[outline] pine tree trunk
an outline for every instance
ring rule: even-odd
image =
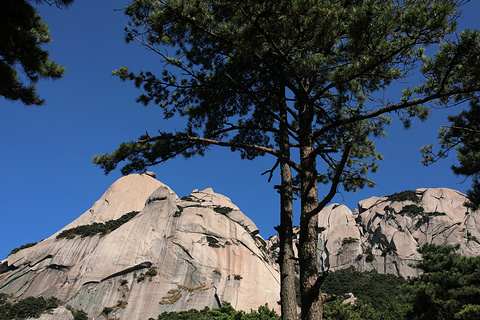
[[[281,179],[280,196],[281,200],[280,221],[280,226],[278,230],[280,245],[280,253],[278,261],[280,266],[281,286],[280,296],[282,317],[283,320],[297,320],[297,308],[295,284],[295,272],[293,242],[293,202],[292,173],[289,165],[285,160],[280,160]],[[286,159],[290,159],[290,149],[287,128],[280,129],[279,142],[280,151]],[[281,108],[282,126],[286,128],[285,124],[288,120],[286,109]]]
[[[280,218],[281,222],[279,227],[280,253],[279,258],[281,281],[281,289],[280,293],[282,318],[284,320],[297,320],[297,307],[295,287],[295,272],[293,244],[293,215],[291,170],[288,164],[281,163],[281,168],[282,184],[280,193],[281,195],[281,211]]]
[[[312,135],[313,109],[305,105],[299,110],[300,120],[300,159],[301,167],[303,171],[301,177],[301,206],[300,227],[299,250],[300,276],[301,302],[301,320],[318,320],[323,318],[323,312],[321,294],[319,281],[318,258],[318,251],[317,249],[318,237],[317,229],[318,225],[318,214],[312,215],[311,213],[318,208],[318,194],[316,162],[314,152],[314,144],[312,139]]]
[[[318,259],[318,247],[317,249],[318,237],[317,227],[318,225],[318,214],[313,216],[309,216],[310,212],[317,208],[318,191],[316,181],[309,185],[308,187],[302,183],[302,190],[308,190],[308,192],[302,196],[300,226],[299,251],[300,275],[302,320],[314,320],[322,319],[323,314],[320,287],[317,282],[319,280]]]

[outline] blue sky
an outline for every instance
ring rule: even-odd
[[[120,10],[128,2],[116,0],[77,0],[70,8],[62,10],[55,7],[41,6],[40,10],[45,22],[50,25],[53,41],[47,48],[55,60],[67,67],[67,74],[58,81],[42,81],[37,86],[41,96],[47,100],[47,105],[42,107],[28,107],[0,99],[0,165],[2,169],[0,173],[0,261],[14,248],[30,242],[36,242],[48,237],[89,209],[93,204],[121,174],[117,171],[107,176],[90,161],[93,155],[113,151],[121,142],[133,140],[148,130],[153,133],[158,129],[174,130],[178,122],[163,120],[161,110],[154,106],[144,107],[134,102],[140,91],[112,76],[111,71],[121,66],[128,66],[135,70],[161,71],[158,57],[136,44],[125,44],[122,33],[127,21]],[[197,157],[187,160],[180,158],[153,168],[159,180],[168,185],[180,196],[187,195],[193,190],[211,187],[217,192],[226,195],[257,224],[263,237],[267,238],[275,233],[273,227],[279,224],[279,196],[262,173],[272,167],[274,159],[266,157],[252,161],[241,160],[239,155],[222,148],[214,148],[204,157]],[[336,196],[335,202],[344,203],[351,209],[355,208],[359,200],[420,187],[446,187],[465,192],[470,182],[454,176],[448,168],[456,162],[454,156],[429,167],[424,167],[420,162],[419,147],[436,142],[437,130],[442,125],[447,124],[446,115],[460,111],[459,107],[448,110],[436,110],[426,123],[414,122],[413,128],[407,131],[396,121],[388,130],[388,136],[378,141],[377,148],[385,157],[377,174],[370,176],[378,183],[375,188],[352,193],[341,193]],[[459,28],[479,29],[480,1],[473,1],[465,5]],[[320,186],[320,193],[327,191]]]

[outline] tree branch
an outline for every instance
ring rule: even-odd
[[[261,175],[265,175],[265,174],[269,173],[268,183],[269,182],[270,182],[273,177],[273,174],[275,170],[279,165],[280,163],[280,159],[277,158],[277,160],[275,164],[272,169],[266,171],[261,174]]]
[[[315,209],[308,213],[307,217],[309,219],[317,214],[329,203],[336,193],[338,185],[341,181],[341,176],[345,167],[347,161],[349,156],[350,151],[352,147],[352,143],[348,142],[346,145],[341,159],[335,170],[335,174],[333,178],[329,193],[325,196],[323,200],[319,203]]]
[[[383,114],[392,112],[396,111],[410,107],[424,104],[433,100],[445,97],[461,94],[471,93],[480,90],[480,87],[475,90],[473,89],[453,90],[446,92],[442,93],[438,92],[423,98],[412,101],[408,101],[384,107],[372,112],[353,116],[345,119],[337,120],[331,123],[324,126],[320,129],[314,132],[313,137],[316,138],[328,131],[341,126],[352,123],[377,117]]]
[[[288,163],[292,168],[298,172],[302,172],[300,166],[291,159],[285,157],[276,150],[262,146],[243,143],[220,141],[212,139],[192,136],[187,134],[175,135],[170,136],[166,137],[163,133],[159,131],[160,136],[152,137],[136,141],[136,143],[143,143],[152,142],[164,139],[164,140],[177,141],[188,141],[210,145],[214,145],[239,149],[252,150],[261,152],[272,155],[278,159],[282,159]]]

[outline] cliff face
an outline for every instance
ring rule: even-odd
[[[258,234],[258,228],[229,199],[208,189],[201,191],[195,190],[190,196],[179,199],[171,189],[148,175],[131,175],[120,179],[112,185],[94,206],[65,228],[38,244],[8,257],[6,261],[8,267],[0,275],[0,292],[11,294],[20,299],[30,296],[55,296],[74,308],[83,310],[96,319],[106,318],[101,314],[104,307],[111,307],[113,311],[107,317],[122,319],[147,319],[163,312],[217,307],[224,301],[230,302],[235,308],[248,311],[268,302],[270,307],[278,308],[279,292],[279,274],[267,257],[264,247],[265,243]],[[86,237],[77,236],[57,239],[61,231],[84,225],[116,219],[131,211],[140,211],[136,216],[113,231]],[[59,312],[55,319],[72,319],[70,312]]]
[[[323,270],[329,269],[334,270],[348,267],[353,265],[358,271],[369,271],[375,269],[381,273],[387,273],[409,277],[419,276],[418,271],[408,265],[418,261],[421,257],[417,250],[417,246],[428,242],[438,244],[460,244],[460,253],[471,256],[480,254],[480,211],[472,212],[464,206],[466,196],[457,191],[444,188],[436,189],[420,189],[388,196],[370,198],[360,202],[357,209],[353,212],[343,205],[333,204],[327,207],[321,212],[318,226],[319,234],[320,265]],[[273,258],[278,254],[278,237],[274,236],[267,241]]]

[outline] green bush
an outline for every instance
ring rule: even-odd
[[[198,310],[192,309],[187,311],[175,312],[165,312],[158,316],[158,320],[234,320],[280,320],[280,317],[276,314],[274,310],[270,310],[267,305],[258,307],[258,311],[251,311],[250,313],[246,313],[243,311],[237,311],[227,302],[223,302],[222,306],[219,308],[210,309],[207,307],[202,310]],[[148,320],[155,320],[153,317]]]
[[[369,248],[366,248],[365,253],[365,261],[369,263],[375,260],[374,256],[372,252],[372,248],[371,247],[367,247]]]
[[[137,278],[137,283],[143,282],[143,281],[147,280],[147,277],[150,281],[150,279],[158,274],[155,267],[151,266],[145,273],[142,272]]]
[[[9,254],[10,255],[14,254],[20,251],[21,250],[31,247],[35,246],[38,242],[33,242],[35,243],[28,243],[12,250]]]
[[[344,238],[342,241],[342,245],[345,245],[358,242],[358,239],[357,238],[347,237],[348,238]]]
[[[74,315],[74,320],[88,320],[88,314],[84,311],[81,309],[77,309],[79,310],[71,310],[73,317]]]
[[[61,302],[57,297],[53,297],[46,299],[42,297],[34,298],[36,297],[28,297],[13,304],[6,303],[7,300],[5,296],[2,296],[3,303],[0,304],[0,320],[24,319],[31,318],[37,318],[43,313],[54,309],[60,306]]]
[[[221,206],[217,206],[213,208],[214,211],[221,214],[225,215],[231,212],[232,210],[233,212],[233,209],[229,207]]]
[[[392,194],[387,196],[387,199],[392,202],[397,202],[408,201],[408,200],[412,201],[416,203],[419,203],[421,199],[420,198],[413,190],[406,190],[401,192]]]
[[[0,305],[1,305],[5,304],[9,297],[9,295],[5,293],[0,293]]]
[[[142,273],[138,276],[137,281],[137,283],[143,282],[145,279],[146,278],[144,274]]]
[[[399,213],[401,216],[406,215],[413,218],[416,217],[420,216],[418,221],[417,222],[417,226],[419,226],[425,223],[429,223],[430,217],[435,216],[447,215],[443,212],[433,211],[435,212],[425,212],[425,209],[422,207],[414,204],[408,205],[407,205],[403,207],[401,211]]]
[[[361,302],[371,305],[380,310],[385,308],[386,303],[395,302],[401,294],[400,286],[407,282],[404,278],[395,276],[390,274],[380,274],[376,271],[360,272],[356,271],[352,265],[351,267],[330,273],[326,278],[322,286],[322,292],[332,295],[340,296],[350,292]]]
[[[401,215],[406,215],[412,217],[419,215],[423,215],[424,213],[424,208],[420,206],[411,204],[413,205],[405,205],[399,213]]]
[[[146,273],[144,274],[149,277],[153,277],[157,275],[157,272],[155,267],[150,267]]]
[[[185,201],[194,202],[199,202],[199,200],[198,199],[194,199],[189,196],[185,196],[181,197],[181,200]]]
[[[173,215],[173,217],[180,217],[183,211],[183,207],[177,205],[177,210]]]
[[[344,304],[339,300],[338,300],[324,304],[324,315],[323,320],[399,320],[406,319],[405,314],[408,308],[409,307],[399,302],[387,303],[384,309],[379,310],[371,305],[357,301],[355,304]]]
[[[106,315],[106,316],[113,311],[113,308],[109,307],[104,307],[103,311],[102,309],[102,314]]]
[[[475,320],[480,319],[480,256],[466,257],[456,253],[460,246],[446,246],[427,243],[417,250],[422,254],[422,259],[415,266],[423,271],[421,277],[410,280],[408,284],[403,287],[405,301],[411,303],[412,307],[408,314],[408,318],[414,320],[440,320],[463,319]]]
[[[207,237],[207,241],[209,246],[212,247],[216,248],[220,248],[222,246],[219,244],[219,240],[214,237],[208,236]]]
[[[113,231],[118,228],[122,225],[129,221],[139,213],[138,211],[133,211],[123,215],[120,219],[106,221],[105,223],[94,223],[90,225],[83,225],[73,228],[62,231],[56,238],[59,239],[64,238],[68,239],[72,239],[77,235],[83,237],[81,238],[94,236],[98,234],[104,235],[108,233]]]

